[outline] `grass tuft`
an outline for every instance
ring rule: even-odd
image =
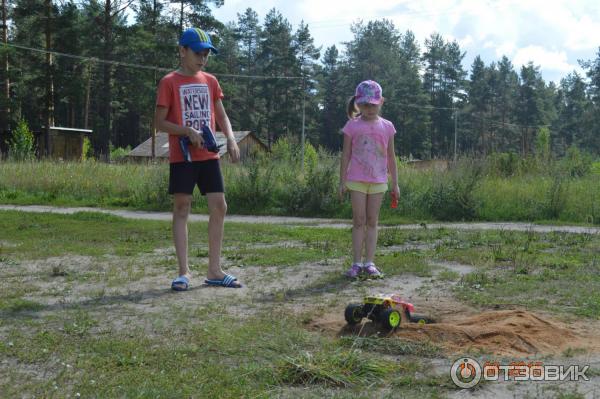
[[[365,355],[362,351],[355,349],[351,350],[339,349],[331,353],[321,352],[313,353],[306,351],[294,357],[285,357],[279,370],[282,382],[303,385],[323,384],[338,387],[351,387],[359,385],[368,385],[380,381],[395,368],[394,364]]]

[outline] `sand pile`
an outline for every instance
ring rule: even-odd
[[[558,354],[567,349],[581,348],[596,352],[600,347],[600,339],[574,326],[546,317],[542,317],[524,310],[485,311],[475,315],[454,315],[447,317],[435,324],[420,325],[412,323],[405,323],[393,334],[399,337],[415,341],[429,341],[443,348],[450,354],[478,351],[498,355],[511,355]],[[347,326],[341,315],[314,322],[310,325],[314,329],[339,335],[360,334],[366,336],[378,335],[383,336],[387,335],[376,324],[368,321],[356,326]]]
[[[550,321],[527,311],[519,310],[506,310],[504,311],[492,311],[453,320],[441,323],[422,326],[412,324],[395,333],[399,336],[417,340],[430,340],[452,352],[460,352],[478,350],[499,355],[509,355],[546,354],[560,352],[570,347],[575,348],[586,346],[585,339],[558,321]]]

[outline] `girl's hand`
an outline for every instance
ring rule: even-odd
[[[391,198],[391,208],[395,209],[398,205],[399,196],[400,194],[398,185],[395,185],[392,189],[391,194],[390,192]]]
[[[343,203],[344,197],[345,192],[346,194],[347,188],[344,182],[340,182],[338,193],[340,201],[342,201]]]

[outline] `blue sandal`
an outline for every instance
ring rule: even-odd
[[[180,276],[173,280],[171,285],[171,289],[175,291],[187,291],[189,288],[190,281],[188,277],[184,276]]]
[[[235,281],[237,281],[237,278],[231,275],[227,274],[226,273],[223,279],[207,279],[206,278],[205,283],[210,286],[218,286],[228,288],[240,288],[243,286],[240,284],[235,284]]]

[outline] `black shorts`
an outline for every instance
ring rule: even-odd
[[[197,185],[202,195],[209,193],[224,193],[224,188],[223,179],[220,168],[219,160],[213,160],[175,163],[170,163],[169,188],[169,194],[183,193],[193,195],[194,186]]]

